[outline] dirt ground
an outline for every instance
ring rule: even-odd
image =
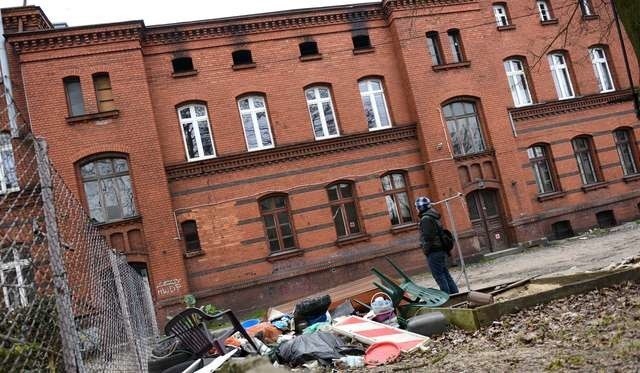
[[[566,274],[601,268],[611,263],[620,262],[622,259],[640,254],[640,224],[633,222],[613,228],[609,231],[597,230],[581,236],[559,241],[552,241],[549,246],[526,249],[524,252],[468,265],[467,272],[472,289],[513,281],[535,275],[560,274]],[[459,267],[452,267],[451,272],[452,276],[457,283],[461,291],[466,290],[464,279]],[[423,285],[438,288],[429,272],[416,277],[417,281]]]

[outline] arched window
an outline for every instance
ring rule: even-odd
[[[557,93],[559,99],[567,99],[575,97],[575,93],[572,85],[568,62],[564,52],[554,52],[548,56],[548,59],[552,76]]]
[[[250,151],[273,148],[274,144],[269,121],[265,99],[261,96],[254,95],[252,96],[246,96],[238,100],[238,105],[244,131],[247,148]]]
[[[382,187],[385,194],[385,198],[392,226],[393,225],[400,225],[413,222],[413,218],[410,205],[406,180],[405,175],[399,172],[394,172],[383,176],[381,179]]]
[[[595,15],[591,1],[592,0],[578,0],[581,10],[583,17],[588,17],[593,16]]]
[[[512,58],[504,62],[505,70],[507,75],[512,96],[515,106],[518,107],[529,105],[533,103],[527,80],[526,65],[521,59]]]
[[[539,194],[551,193],[556,191],[555,176],[553,164],[553,161],[550,155],[549,146],[546,144],[536,144],[527,149],[528,158],[534,175]]]
[[[198,252],[201,251],[201,246],[198,233],[197,225],[195,220],[188,220],[181,223],[181,226],[183,237],[185,244],[185,252],[188,253]]]
[[[305,95],[314,133],[316,140],[338,136],[339,133],[331,96],[330,89],[324,86],[314,86],[305,90]]]
[[[79,76],[68,76],[63,79],[65,90],[69,115],[70,117],[79,116],[85,114],[83,98],[80,80]]]
[[[369,130],[376,130],[390,127],[391,125],[382,83],[380,79],[366,79],[359,82],[359,88],[368,125]]]
[[[536,2],[541,22],[544,22],[552,20],[553,18],[549,4],[546,0],[539,0]]]
[[[482,152],[486,149],[480,125],[479,117],[477,111],[475,102],[470,101],[457,101],[443,106],[443,113],[452,143],[454,155],[460,156]]]
[[[359,215],[355,200],[356,200],[354,183],[348,182],[339,182],[328,187],[327,190],[333,220],[338,238],[348,237],[362,233]]]
[[[626,176],[636,174],[639,172],[638,165],[638,150],[636,144],[635,137],[632,130],[628,128],[622,128],[614,131],[613,134],[624,175]]]
[[[271,252],[275,252],[287,250],[291,250],[296,248],[295,243],[294,232],[292,227],[288,199],[285,195],[265,197],[259,201],[260,211],[264,223],[268,244]]]
[[[299,44],[300,56],[309,56],[318,55],[319,53],[318,47],[316,42],[312,41],[306,41],[308,42],[303,42]]]
[[[589,53],[598,85],[599,91],[600,93],[614,91],[615,89],[606,53],[604,47],[594,47],[589,49]]]
[[[195,103],[179,107],[178,110],[179,121],[181,126],[185,149],[188,161],[192,161],[205,159],[215,157],[215,150],[206,107],[205,105]]]
[[[593,144],[592,138],[589,136],[580,136],[573,139],[572,142],[574,153],[583,184],[587,185],[599,182],[601,179],[599,165]]]
[[[115,110],[115,106],[112,91],[109,74],[105,72],[93,74],[93,79],[94,87],[96,95],[96,100],[99,113],[100,112],[110,111]]]
[[[101,223],[115,221],[135,216],[137,214],[134,201],[134,197],[128,164],[126,158],[102,158],[85,163],[80,167],[80,171],[89,210],[90,217]]]

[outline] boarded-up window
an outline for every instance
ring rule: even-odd
[[[137,251],[144,249],[144,241],[140,230],[138,229],[134,229],[127,232],[127,237],[129,245],[129,246],[132,250]]]
[[[93,75],[94,86],[96,93],[96,99],[99,112],[103,112],[108,111],[115,110],[115,107],[113,98],[111,85],[108,73],[99,73]]]
[[[124,237],[123,233],[118,232],[110,235],[110,238],[111,246],[118,251],[121,252],[125,251],[125,248]]]

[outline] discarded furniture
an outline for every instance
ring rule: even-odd
[[[200,357],[206,355],[211,348],[215,348],[218,354],[222,356],[228,352],[225,348],[225,340],[238,331],[257,352],[258,350],[257,346],[241,324],[231,310],[226,310],[210,315],[197,308],[187,308],[169,321],[165,327],[165,334],[170,335],[175,335],[185,347],[191,351],[194,355]],[[224,319],[225,317],[231,324],[231,328],[220,335],[215,337],[211,334],[206,324],[207,321]]]
[[[429,307],[437,307],[446,303],[449,298],[449,294],[440,290],[420,286],[415,284],[407,275],[404,282],[398,284],[390,278],[375,268],[370,269],[378,278],[383,284],[373,283],[384,292],[392,291],[388,294],[392,299],[396,307],[399,305],[401,300],[403,299],[410,303],[419,304]],[[408,298],[405,293],[409,295]],[[396,266],[395,268],[400,271]],[[408,277],[409,281],[406,280]]]
[[[415,283],[412,278],[408,275],[388,257],[385,258],[401,277],[403,281],[399,286],[412,296],[418,298],[420,302],[431,304],[435,306],[439,306],[445,303],[449,298],[449,294],[438,289],[429,288],[421,286]]]

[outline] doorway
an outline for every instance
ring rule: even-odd
[[[496,189],[484,189],[471,192],[466,197],[469,215],[474,230],[479,240],[481,248],[491,251],[495,251],[507,249],[509,245],[501,213],[500,197]]]

